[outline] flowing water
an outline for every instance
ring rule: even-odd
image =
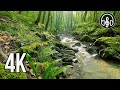
[[[120,79],[120,63],[113,62],[109,60],[104,60],[100,58],[96,58],[96,55],[98,54],[92,54],[92,55],[87,52],[85,46],[86,48],[86,45],[81,43],[80,41],[81,44],[80,46],[74,46],[74,47],[72,46],[76,44],[74,43],[80,42],[76,40],[75,41],[74,37],[67,36],[63,35],[60,35],[61,41],[62,43],[67,45],[70,46],[70,47],[75,49],[75,48],[79,50],[78,51],[76,54],[77,60],[78,58],[78,63],[74,63],[73,66],[74,66],[72,70],[71,68],[66,70],[67,75],[69,72],[69,76],[66,78],[71,79]]]

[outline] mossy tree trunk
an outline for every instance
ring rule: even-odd
[[[46,23],[45,30],[47,30],[49,24],[51,13],[49,10],[48,14],[48,18]]]
[[[46,12],[44,10],[42,20],[42,24],[44,24]]]
[[[37,26],[40,21],[41,16],[41,12],[40,10],[37,18],[34,23],[35,23]]]

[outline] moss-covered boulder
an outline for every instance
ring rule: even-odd
[[[92,37],[91,37],[87,35],[83,35],[81,38],[81,41],[92,42],[93,41]]]
[[[96,47],[92,46],[88,46],[86,49],[87,52],[91,54],[95,54],[97,49]]]
[[[101,58],[115,60],[120,61],[120,54],[112,48],[110,47],[108,47],[99,51],[99,54]]]
[[[42,41],[47,41],[51,40],[55,38],[53,34],[52,36],[52,33],[46,32],[45,31],[40,33],[39,32],[35,32],[35,35],[39,37],[41,40]]]
[[[98,38],[95,43],[96,46],[105,45],[107,48],[108,46],[111,47],[120,53],[120,37],[100,37],[102,38]]]
[[[21,71],[19,73],[13,72],[15,73],[11,73],[10,70],[5,70],[5,65],[4,64],[0,64],[0,79],[27,79],[27,77],[25,73]]]
[[[102,37],[100,38],[99,38],[96,40],[95,45],[99,47],[98,51],[98,55],[99,54],[101,58],[108,58],[108,59],[120,61],[120,37]]]
[[[73,31],[72,36],[74,36],[76,40],[80,40],[80,35],[81,37],[80,33],[76,32],[74,32]]]

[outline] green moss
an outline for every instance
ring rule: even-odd
[[[97,44],[102,45],[103,44],[107,46],[109,46],[116,50],[116,51],[120,52],[120,37],[102,37],[98,39],[97,40]]]
[[[112,48],[110,47],[108,47],[99,51],[99,55],[103,58],[107,58],[112,60],[116,60],[120,61],[120,54]]]
[[[34,49],[41,48],[42,44],[40,43],[34,42],[36,43],[31,44],[30,47],[30,48]]]
[[[95,30],[96,31],[92,33],[92,36],[95,36],[100,37],[108,31],[104,28],[98,28]]]
[[[38,75],[42,77],[43,77],[44,72],[49,64],[51,64],[49,62],[45,62],[43,63],[37,63],[36,68],[38,72]]]
[[[30,47],[32,46],[24,46],[20,48],[23,50],[21,51],[29,53],[31,55],[33,56],[31,57],[37,57],[38,56],[38,52],[35,50],[33,50],[35,49]]]
[[[116,27],[113,29],[116,33],[116,34],[120,35],[120,27]]]
[[[5,70],[5,66],[4,68],[5,65],[4,64],[0,64],[0,79],[27,79],[26,74],[21,71],[18,73],[11,73],[10,70]]]
[[[87,35],[83,35],[81,38],[81,41],[92,42],[93,41],[92,37],[91,37]]]

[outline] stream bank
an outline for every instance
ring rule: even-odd
[[[84,43],[77,40],[75,40],[75,38],[71,36],[67,36],[63,34],[59,35],[59,36],[62,44],[67,46],[72,49],[73,49],[74,52],[73,57],[75,57],[76,62],[75,63],[73,58],[73,60],[70,60],[72,64],[70,65],[73,65],[73,68],[70,68],[64,71],[65,74],[67,79],[120,79],[120,67],[119,63],[116,63],[108,60],[104,60],[99,57],[98,56],[96,52],[89,52],[88,54],[87,49],[87,45],[84,41]],[[64,57],[62,59],[64,62]],[[75,49],[76,51],[76,52],[74,51]],[[61,52],[58,53],[61,54]],[[96,47],[95,48],[96,50]]]

